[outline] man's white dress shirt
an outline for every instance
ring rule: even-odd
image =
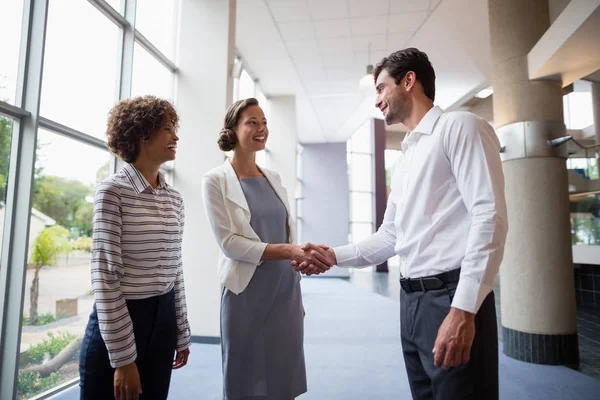
[[[475,313],[494,286],[503,254],[508,226],[504,189],[504,179],[499,151],[500,145],[493,128],[484,120],[469,112],[455,112],[445,113],[438,107],[433,107],[402,143],[402,152],[393,167],[391,189],[383,222],[378,231],[364,241],[334,248],[338,266],[351,267],[377,265],[397,254],[402,259],[401,276],[412,278],[434,275],[461,267],[460,278],[452,304],[456,308]]]

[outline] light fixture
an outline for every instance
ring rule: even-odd
[[[363,95],[367,96],[375,94],[375,87],[373,75],[373,70],[374,68],[372,64],[367,65],[366,74],[360,80],[359,85],[360,91]]]
[[[475,93],[475,97],[479,98],[484,99],[490,96],[493,92],[493,89],[490,85],[490,87],[483,89],[476,94]]]
[[[359,89],[362,94],[366,97],[370,96],[374,96],[376,93],[375,88],[375,84],[373,76],[373,72],[374,68],[372,64],[369,63],[371,62],[370,55],[371,44],[369,40],[368,45],[368,57],[366,70],[366,74],[360,79],[359,84]]]

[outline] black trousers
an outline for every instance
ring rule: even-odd
[[[140,377],[142,390],[141,399],[151,400],[167,399],[176,345],[177,336],[174,289],[163,295],[140,300],[126,300],[127,307],[132,320],[137,350],[137,356],[136,363]],[[115,370],[110,365],[107,348],[101,336],[99,329],[96,305],[94,304],[82,343],[80,354],[80,399],[91,400],[103,400],[114,399],[113,379]]]
[[[441,400],[499,400],[498,369],[498,337],[494,293],[492,292],[487,296],[475,318],[475,335],[469,362],[458,367],[446,370],[434,367],[434,356],[432,352],[439,328],[450,310],[451,303],[458,283],[451,283],[440,289],[423,292],[412,292],[408,293],[401,289],[401,338],[404,358],[413,399],[424,400],[430,399]]]

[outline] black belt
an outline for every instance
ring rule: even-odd
[[[446,286],[446,284],[458,282],[460,275],[460,268],[459,268],[432,276],[412,278],[401,277],[400,282],[401,287],[406,293],[415,292],[425,292],[430,290],[434,290],[442,288]]]

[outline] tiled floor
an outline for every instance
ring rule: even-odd
[[[578,326],[580,357],[580,366],[578,370],[582,373],[600,380],[600,310],[582,307],[578,307]],[[350,271],[350,282],[358,286],[369,289],[376,293],[395,299],[399,301],[400,286],[399,283],[399,265],[397,260],[392,259],[389,264],[389,273],[383,273],[372,272],[371,268],[365,269],[354,269]],[[500,294],[499,287],[496,287],[495,292],[499,331],[499,339],[502,339],[501,335]]]

